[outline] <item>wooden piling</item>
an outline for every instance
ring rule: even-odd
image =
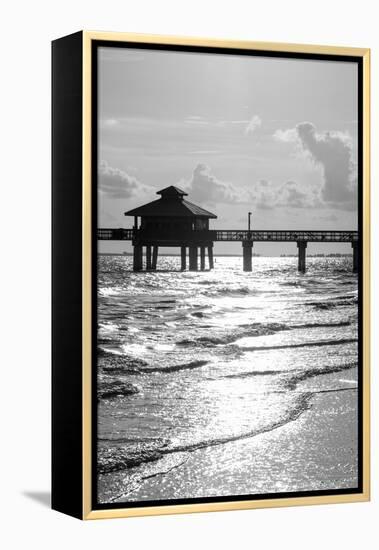
[[[209,268],[211,271],[214,267],[213,249],[213,245],[208,245],[208,256]]]
[[[142,256],[142,246],[140,245],[134,245],[133,250],[133,271],[141,271],[143,267]]]
[[[299,241],[297,242],[298,252],[298,271],[304,273],[306,270],[306,254],[307,242],[305,241]]]
[[[155,270],[156,270],[157,266],[158,252],[158,246],[154,245],[153,248],[152,266],[152,269]]]
[[[186,246],[181,246],[181,270],[184,271],[186,270]]]
[[[242,245],[243,247],[243,270],[251,272],[252,270],[252,254],[253,242],[249,241],[243,241]]]
[[[200,249],[200,267],[203,272],[205,269],[205,246],[201,246]]]
[[[198,250],[197,246],[190,246],[189,249],[189,267],[190,271],[197,271],[198,269]]]
[[[152,248],[149,244],[147,247],[146,245],[146,270],[151,270],[152,268]]]

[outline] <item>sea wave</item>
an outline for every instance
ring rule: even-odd
[[[308,342],[292,344],[283,344],[271,346],[244,346],[241,348],[245,351],[275,350],[286,349],[293,348],[291,349],[300,348],[310,347],[331,346],[340,345],[344,344],[353,343],[359,341],[355,338],[342,338],[344,339],[330,340],[323,340],[312,342]]]
[[[101,348],[98,349],[98,366],[104,373],[115,374],[139,374],[143,368],[148,367],[148,363],[144,360],[140,358],[129,355],[116,354]]]
[[[324,310],[328,310],[343,307],[347,307],[357,305],[358,300],[355,296],[351,298],[346,298],[340,299],[340,298],[323,301],[313,301],[305,302],[305,305],[313,307],[315,309]]]
[[[209,360],[193,360],[188,362],[171,364],[164,367],[158,366],[154,363],[150,363],[140,358],[133,357],[129,355],[117,355],[113,353],[102,350],[101,355],[102,360],[99,362],[99,366],[102,370],[104,374],[127,374],[140,375],[152,373],[170,373],[185,370],[190,370],[202,367],[208,364]]]
[[[299,383],[311,378],[321,375],[325,375],[337,373],[354,368],[358,366],[358,362],[350,362],[345,364],[325,366],[321,368],[314,368],[306,369],[305,371],[296,373],[291,375],[286,382],[286,386],[290,389],[294,389]]]
[[[168,373],[175,372],[183,370],[190,370],[205,366],[209,362],[206,360],[195,360],[187,363],[170,365],[166,367],[149,367],[144,370],[144,373]]]
[[[98,400],[108,398],[106,399],[122,396],[126,396],[135,394],[139,392],[138,388],[132,384],[124,380],[116,379],[105,379],[101,377],[98,377],[97,390],[97,396]]]
[[[97,460],[98,472],[102,474],[132,468],[144,463],[155,461],[162,457],[162,451],[168,443],[168,440],[161,439],[157,439],[153,441],[145,441],[131,442],[125,445],[115,444],[105,446],[100,442],[97,455]]]
[[[236,434],[232,434],[221,437],[217,437],[184,444],[175,445],[167,440],[157,440],[153,443],[140,443],[132,445],[127,445],[121,444],[104,447],[100,447],[98,451],[98,469],[99,473],[106,473],[138,467],[142,464],[158,460],[169,454],[186,452],[189,453],[201,449],[218,446],[229,443],[253,437],[276,429],[290,422],[297,420],[304,412],[310,408],[310,401],[314,394],[313,392],[304,392],[295,399],[293,405],[284,410],[279,418],[262,426]]]
[[[276,332],[289,329],[287,325],[280,323],[255,323],[251,324],[239,325],[234,330],[218,331],[218,334],[183,339],[176,341],[177,345],[184,346],[191,346],[195,345],[206,346],[211,346],[231,343],[243,337],[252,336],[258,336],[274,334]]]
[[[216,334],[178,340],[176,344],[180,346],[190,346],[199,345],[202,347],[230,344],[242,338],[249,337],[269,336],[282,331],[288,331],[300,329],[325,328],[342,327],[351,325],[351,321],[339,321],[337,322],[324,322],[292,324],[278,323],[255,323],[238,325],[235,329],[223,331],[218,330]]]
[[[212,290],[207,290],[203,292],[203,295],[211,297],[221,295],[225,297],[226,296],[246,295],[251,294],[256,294],[257,292],[244,285],[239,286],[226,286],[218,287]]]
[[[288,371],[289,370],[275,370],[271,369],[250,371],[225,375],[224,378],[229,378],[233,379],[263,376],[278,376],[288,389],[293,389],[301,382],[313,377],[337,373],[357,367],[358,363],[354,361],[338,365],[328,365],[320,367],[306,369],[302,371],[296,369]]]

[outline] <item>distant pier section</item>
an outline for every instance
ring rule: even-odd
[[[351,243],[353,255],[353,271],[358,272],[359,236],[357,231],[257,230],[209,229],[209,220],[217,218],[216,215],[186,200],[187,193],[176,187],[172,186],[157,192],[161,198],[125,213],[134,218],[134,227],[129,229],[119,228],[98,228],[97,233],[98,240],[113,241],[132,241],[133,249],[133,271],[143,271],[143,259],[145,255],[145,270],[152,271],[157,269],[159,247],[178,247],[181,252],[181,270],[187,270],[187,255],[189,262],[189,271],[206,270],[206,256],[208,256],[208,269],[214,268],[213,250],[214,242],[241,242],[243,254],[243,271],[252,271],[252,253],[254,242],[293,242],[297,244],[298,252],[298,270],[304,273],[306,269],[306,251],[308,242],[325,243]]]

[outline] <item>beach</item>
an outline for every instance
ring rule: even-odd
[[[294,258],[254,258],[252,274],[241,271],[241,258],[217,257],[214,271],[197,273],[178,272],[178,257],[161,258],[161,271],[154,273],[134,273],[130,271],[130,258],[119,256],[99,257],[98,362],[98,498],[100,503],[168,500],[354,488],[358,485],[357,453],[357,278],[351,271],[351,258],[309,258],[307,274],[298,274]]]

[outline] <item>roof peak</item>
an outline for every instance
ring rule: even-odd
[[[161,195],[163,199],[163,197],[181,197],[189,195],[186,192],[175,186],[170,186],[168,187],[156,192],[156,194]]]

